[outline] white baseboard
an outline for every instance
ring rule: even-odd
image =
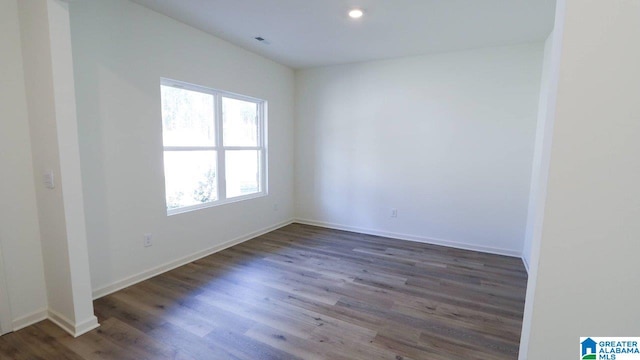
[[[30,314],[23,316],[12,321],[12,325],[13,331],[17,331],[21,329],[41,321],[48,318],[48,308],[43,308]]]
[[[228,248],[290,224],[294,222],[292,218],[280,223],[249,233],[209,248],[166,263],[162,265],[149,269],[139,273],[117,281],[111,284],[94,290],[92,295],[94,300],[112,293],[135,284],[168,271],[187,264]]]
[[[293,223],[298,223],[327,228],[411,241],[481,252],[521,258],[528,273],[529,265],[520,252],[511,250],[481,246],[453,241],[377,230],[313,220],[297,218],[288,220],[238,237],[218,245],[183,257],[118,281],[93,291],[94,300],[168,271],[236,245]],[[100,326],[97,317],[93,316],[81,322],[76,324],[54,310],[44,308],[12,321],[12,329],[16,331],[46,319],[50,320],[73,336],[77,337]]]
[[[99,327],[100,325],[96,316],[91,316],[83,321],[83,322],[78,323],[75,328],[76,333],[75,333],[74,337],[77,337]]]
[[[96,317],[93,316],[77,324],[76,324],[59,313],[53,310],[45,308],[39,310],[25,316],[13,320],[12,325],[13,331],[17,331],[42,321],[48,319],[57,325],[71,335],[77,337],[85,333],[98,327],[99,325]]]
[[[75,323],[67,318],[63,315],[53,310],[49,309],[48,312],[48,319],[57,325],[72,336],[77,337],[98,327],[100,327],[96,317],[92,316],[78,323]]]
[[[295,218],[243,235],[212,247],[183,257],[117,281],[109,285],[98,288],[93,291],[93,300],[97,299],[150,278],[223,250],[269,232],[288,225],[294,222],[304,224],[340,230],[356,232],[366,234],[424,243],[487,253],[521,258],[522,254],[518,251],[477,245],[442,239],[432,238],[406,234],[382,231],[339,224],[300,218]]]
[[[297,218],[293,221],[297,223],[327,228],[354,232],[397,239],[444,246],[461,249],[493,254],[519,258],[523,255],[519,251],[497,248],[465,243],[443,239],[431,238],[413,235],[376,230],[326,222],[306,219]]]

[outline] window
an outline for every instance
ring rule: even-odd
[[[266,195],[266,162],[265,101],[249,97],[162,78],[161,89],[165,183],[167,211],[169,215],[230,202]]]

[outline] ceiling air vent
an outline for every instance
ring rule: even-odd
[[[260,36],[258,36],[254,38],[256,40],[261,43],[268,45],[270,44],[270,42],[264,38]]]

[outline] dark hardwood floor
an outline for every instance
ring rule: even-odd
[[[431,359],[435,360],[470,359],[517,359],[527,277],[520,259],[493,255],[302,225],[293,224],[148,280],[95,301],[95,308],[101,327],[75,340],[47,320],[0,338],[0,359],[367,359]]]

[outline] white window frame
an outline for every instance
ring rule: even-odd
[[[168,86],[208,94],[214,96],[214,108],[215,146],[167,146],[163,145],[163,158],[166,151],[216,151],[217,162],[216,177],[218,195],[217,199],[209,202],[176,208],[167,209],[168,216],[192,211],[226,204],[261,197],[268,195],[267,168],[267,101],[248,96],[210,88],[167,78],[161,78],[161,86]],[[258,146],[224,146],[222,103],[222,98],[227,98],[251,102],[257,105]],[[226,162],[225,153],[232,150],[258,150],[260,155],[259,161],[258,184],[260,191],[258,192],[231,198],[227,198],[226,191]],[[165,185],[165,206],[166,204],[166,183]],[[163,168],[163,177],[166,174]]]

